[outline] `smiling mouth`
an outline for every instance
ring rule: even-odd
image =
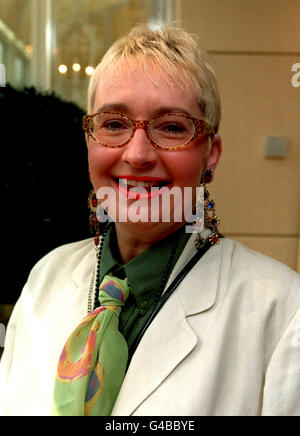
[[[156,188],[160,189],[170,184],[171,183],[165,180],[136,180],[124,178],[118,178],[114,180],[121,186],[128,189],[135,188],[144,188],[148,190],[150,188]]]
[[[163,192],[163,188],[165,188],[170,185],[170,182],[166,180],[162,180],[158,178],[145,178],[139,177],[141,178],[114,178],[115,183],[117,184],[119,189],[124,193],[125,193],[128,198],[130,198],[130,194],[135,195],[139,195],[142,199],[146,194],[146,198],[149,198],[156,194]]]

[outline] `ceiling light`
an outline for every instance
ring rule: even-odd
[[[63,74],[67,73],[68,69],[66,65],[62,64],[58,66],[58,71],[62,74]]]
[[[94,67],[90,66],[87,66],[85,69],[86,74],[88,75],[92,75],[94,71]]]
[[[78,63],[73,63],[72,67],[73,71],[78,72],[81,70],[81,65]]]

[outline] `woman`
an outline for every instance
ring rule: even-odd
[[[48,415],[300,415],[299,387],[300,346],[299,333],[300,278],[298,274],[281,264],[226,238],[221,239],[216,227],[218,222],[206,186],[212,179],[221,155],[221,139],[217,133],[220,119],[219,96],[214,75],[192,37],[177,28],[157,31],[144,27],[135,29],[129,35],[113,45],[96,69],[89,88],[88,116],[83,119],[87,140],[90,177],[94,190],[90,200],[92,210],[102,222],[101,229],[93,214],[90,219],[96,230],[96,256],[91,239],[57,248],[37,264],[31,273],[12,316],[7,334],[4,356],[1,362],[1,397],[3,414]],[[201,208],[197,200],[198,186],[203,187],[206,225],[200,232],[190,234],[184,201],[197,222],[201,222]],[[112,294],[120,296],[121,303],[112,302]],[[106,298],[99,308],[98,295]],[[119,311],[119,332],[115,330]],[[179,195],[164,195],[170,191]]]

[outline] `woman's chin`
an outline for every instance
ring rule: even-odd
[[[116,222],[116,227],[119,232],[123,232],[130,233],[135,236],[145,240],[150,240],[155,241],[166,237],[177,230],[184,225],[184,221],[180,222],[146,222],[140,220],[136,222],[129,221],[125,222]]]

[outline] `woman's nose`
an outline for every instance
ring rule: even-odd
[[[122,160],[126,162],[135,168],[149,168],[154,167],[158,159],[158,155],[157,151],[151,144],[144,129],[142,128],[137,128],[132,138],[125,148],[122,156]]]

